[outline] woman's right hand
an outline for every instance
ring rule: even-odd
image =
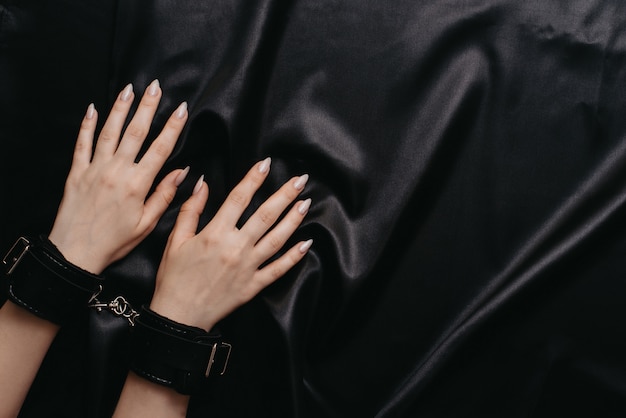
[[[280,216],[302,191],[308,179],[308,175],[292,178],[259,207],[239,230],[236,225],[252,198],[267,176],[271,162],[269,158],[256,164],[233,190],[210,223],[196,234],[199,219],[208,198],[208,188],[202,177],[198,182],[191,197],[182,207],[176,223],[170,236],[158,271],[155,291],[150,307],[154,311],[174,321],[208,330],[236,308],[250,300],[264,288],[286,273],[306,254],[313,240],[299,242],[277,259],[260,268],[268,260],[280,250],[301,223],[311,204],[311,199],[298,201],[277,224]]]

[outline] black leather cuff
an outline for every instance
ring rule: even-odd
[[[170,320],[158,314],[143,306],[140,314],[136,319],[131,335],[131,368],[137,375],[164,386],[170,387],[183,394],[189,395],[198,392],[206,380],[212,376],[224,374],[231,353],[231,345],[223,341],[218,331],[209,333],[202,329],[185,325]]]
[[[59,325],[64,325],[72,321],[82,310],[86,311],[88,304],[92,297],[100,292],[104,279],[99,276],[90,273],[68,262],[53,244],[45,236],[35,239],[20,237],[3,259],[3,263],[6,267],[6,274],[8,281],[8,297],[11,301],[38,316]]]

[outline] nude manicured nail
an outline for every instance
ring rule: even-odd
[[[91,103],[88,107],[86,115],[87,120],[88,119],[93,119],[93,118],[95,114],[95,107],[93,103]]]
[[[311,238],[300,245],[298,249],[299,249],[300,253],[304,254],[305,253],[310,249],[313,243],[313,241]]]
[[[183,119],[185,116],[187,112],[188,107],[187,102],[184,102],[180,104],[175,113],[175,114],[178,119]]]
[[[160,83],[159,83],[158,79],[156,79],[152,81],[148,88],[148,94],[151,96],[157,96],[159,87],[160,87]]]
[[[259,172],[263,174],[264,174],[268,172],[271,164],[271,158],[269,157],[264,160],[261,163],[258,168]]]
[[[311,199],[309,198],[299,204],[298,208],[298,212],[303,215],[305,215],[308,211],[310,207],[311,203]]]
[[[298,178],[294,184],[294,187],[298,190],[303,190],[309,178],[309,176],[308,174],[304,174]]]
[[[194,187],[192,194],[196,194],[201,190],[204,179],[204,175],[202,175],[199,179]]]
[[[187,176],[190,170],[190,167],[188,166],[180,173],[179,173],[175,180],[175,183],[176,187],[179,187],[183,182]]]
[[[133,92],[133,88],[132,83],[129,83],[124,89],[122,92],[120,99],[123,101],[128,101],[130,98]]]

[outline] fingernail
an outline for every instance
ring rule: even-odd
[[[187,113],[187,109],[188,107],[187,102],[184,102],[180,104],[176,111],[176,116],[178,119],[182,119],[184,118],[186,113]]]
[[[294,184],[294,187],[298,190],[302,190],[305,186],[309,178],[309,176],[308,174],[304,174],[298,178]]]
[[[176,187],[179,187],[183,182],[187,176],[189,172],[190,168],[188,165],[181,173],[179,173],[175,180],[175,183]]]
[[[91,103],[88,107],[87,111],[86,116],[87,119],[91,119],[94,117],[95,113],[95,107],[93,103]]]
[[[128,101],[132,95],[133,89],[132,83],[129,83],[124,89],[122,92],[121,97],[120,97],[122,101]]]
[[[268,172],[271,164],[271,158],[269,157],[264,160],[261,163],[258,168],[259,172],[263,174],[264,174]]]
[[[298,208],[298,212],[303,215],[305,215],[308,211],[310,207],[311,203],[311,199],[309,198],[302,202],[301,202]]]
[[[192,194],[196,194],[201,190],[204,179],[204,175],[202,175],[197,182],[193,190]]]
[[[310,239],[300,245],[299,250],[302,254],[306,253],[311,247],[313,243],[313,241],[314,240]]]
[[[148,90],[148,94],[151,96],[155,96],[158,94],[158,90],[160,86],[158,79],[156,79],[152,81],[152,82],[149,86]]]

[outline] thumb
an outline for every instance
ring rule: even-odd
[[[200,216],[204,208],[208,198],[208,187],[204,180],[204,176],[201,176],[195,186],[189,199],[182,205],[172,232],[170,236],[170,240],[172,244],[176,245],[196,235]]]
[[[176,170],[168,174],[158,185],[150,197],[146,200],[142,217],[140,224],[146,231],[146,235],[152,231],[165,211],[174,199],[177,189],[189,172],[189,166],[183,170]]]

